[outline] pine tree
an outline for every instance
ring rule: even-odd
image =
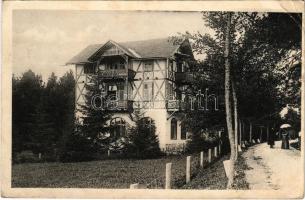
[[[91,78],[92,82],[85,85],[86,92],[85,97],[85,104],[78,105],[77,111],[81,113],[80,121],[79,125],[77,125],[75,134],[89,141],[90,145],[97,151],[103,151],[108,149],[110,144],[111,140],[109,133],[109,127],[107,123],[111,118],[111,113],[106,111],[102,109],[98,109],[92,105],[92,100],[93,96],[101,94],[98,83],[98,77],[93,74]],[[98,99],[101,100],[101,98]]]
[[[140,113],[136,111],[135,114],[135,126],[134,126],[130,128],[128,137],[126,138],[124,151],[127,156],[139,158],[144,159],[152,158],[156,158],[160,156],[161,154],[161,149],[160,151],[158,136],[155,134],[156,130],[155,124],[153,120],[151,118],[147,117],[143,117]]]
[[[42,102],[40,102],[35,111],[32,115],[32,118],[28,121],[27,125],[31,128],[32,131],[29,136],[30,136],[30,142],[27,144],[30,149],[35,153],[39,153],[48,154],[48,156],[53,157],[54,153],[54,149],[57,137],[56,138],[54,124],[49,114],[45,111],[43,107]]]

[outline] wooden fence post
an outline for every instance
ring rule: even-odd
[[[211,153],[212,149],[208,149],[208,163],[211,163],[212,159],[212,151]]]
[[[249,136],[250,134],[249,139],[251,145],[252,142],[252,123],[250,121],[250,132]]]
[[[186,169],[186,183],[189,183],[190,182],[191,168],[191,156],[187,156]]]
[[[242,140],[244,133],[244,129],[242,132],[240,129],[239,134],[239,141],[240,147],[242,144]],[[237,128],[238,130],[238,127]]]
[[[205,152],[201,151],[200,154],[200,167],[203,167],[203,160],[204,154],[203,153]]]
[[[238,129],[239,127],[239,132],[242,133],[242,127],[241,120],[239,120],[239,125]]]
[[[218,156],[217,150],[217,146],[215,146],[214,149],[214,157],[217,158]]]
[[[137,182],[136,184],[132,184],[130,185],[130,189],[139,189],[139,184]]]
[[[171,189],[171,169],[172,163],[167,163],[166,166],[166,176],[165,189]]]
[[[219,146],[219,154],[220,156],[222,151],[221,150],[222,138],[221,140],[222,136],[222,132],[220,130],[219,132],[219,139],[220,137]]]

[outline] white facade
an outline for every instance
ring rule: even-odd
[[[76,84],[75,92],[76,96],[75,102],[82,105],[85,101],[84,96],[85,92],[85,84],[89,83],[91,74],[103,74],[98,78],[101,78],[105,92],[116,96],[118,101],[127,101],[132,103],[132,109],[139,109],[143,113],[145,117],[149,117],[154,120],[156,127],[156,133],[159,139],[161,149],[165,149],[177,145],[185,143],[187,134],[183,128],[182,118],[183,114],[180,109],[179,102],[183,100],[183,94],[179,96],[177,93],[177,82],[175,74],[179,71],[181,73],[185,71],[187,67],[186,62],[182,60],[177,61],[177,57],[173,54],[171,57],[163,58],[135,58],[124,55],[120,59],[120,55],[125,53],[111,45],[108,49],[104,50],[102,58],[95,63],[89,65],[80,63],[75,64]],[[130,126],[134,125],[131,111],[127,107],[126,110],[117,111],[113,113],[113,118],[121,118]],[[177,66],[178,61],[180,65],[180,70]],[[184,86],[179,83],[179,87]],[[110,73],[112,77],[108,77]],[[123,74],[123,78],[119,77]],[[112,58],[112,53],[114,53]]]

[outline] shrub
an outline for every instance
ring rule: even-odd
[[[96,153],[96,148],[92,142],[87,138],[86,137],[76,133],[71,135],[68,140],[65,152],[60,156],[60,160],[63,162],[77,162],[93,160]]]
[[[215,146],[219,143],[219,138],[215,133],[203,132],[199,132],[197,133],[193,133],[188,141],[187,140],[186,147],[186,152],[189,153],[197,153],[201,151],[206,151],[206,150]]]
[[[30,151],[26,150],[28,151],[23,151],[19,153],[16,153],[16,156],[14,160],[13,159],[14,163],[24,163],[28,162],[29,163],[38,162],[40,161],[38,157],[38,155],[36,155],[31,151]]]
[[[125,146],[123,150],[124,154],[129,157],[139,158],[143,159],[154,158],[161,156],[161,151],[159,145],[159,141],[157,135],[155,134],[156,128],[154,122],[151,118],[148,118],[144,117],[146,118],[141,118],[137,120],[136,119],[136,123],[135,127],[131,127],[129,130],[129,134],[126,139],[125,142]]]

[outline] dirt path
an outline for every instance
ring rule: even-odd
[[[258,144],[249,148],[243,155],[250,169],[245,171],[247,181],[251,190],[267,190],[271,189],[278,190],[293,190],[294,192],[299,189],[302,189],[303,181],[303,175],[301,154],[300,151],[294,149],[286,150],[280,148],[281,142],[277,141],[274,149],[270,149],[266,143]]]

